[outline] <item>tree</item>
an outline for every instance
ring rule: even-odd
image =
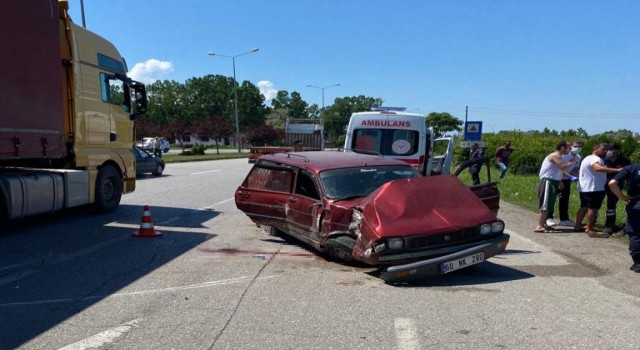
[[[273,109],[281,109],[288,110],[291,98],[290,97],[288,91],[284,90],[280,90],[279,92],[278,90],[276,97],[272,100],[271,105]]]
[[[223,118],[219,116],[210,116],[212,117],[205,118],[199,122],[195,130],[199,137],[204,138],[211,138],[215,141],[217,154],[219,154],[219,145],[218,140],[229,137],[234,133],[234,127],[232,122],[228,119]]]
[[[460,132],[463,130],[462,127],[463,121],[446,112],[432,112],[427,115],[426,122],[427,126],[433,128],[435,138],[441,137],[448,132],[456,131]]]
[[[277,129],[285,129],[286,121],[288,117],[287,110],[281,109],[272,108],[266,117],[265,124],[273,127]]]
[[[270,145],[275,145],[282,142],[280,141],[284,138],[284,134],[282,130],[277,130],[271,126],[265,125],[260,125],[256,126],[252,126],[248,127],[245,131],[245,135],[248,142],[255,146]]]
[[[241,128],[245,128],[249,125],[264,125],[266,117],[269,111],[267,107],[264,104],[264,96],[261,94],[259,89],[249,81],[244,81],[237,91],[238,99],[238,107],[239,119]]]
[[[307,109],[309,104],[303,100],[299,92],[295,91],[291,93],[291,97],[289,106],[288,111],[289,116],[293,118],[308,118]]]
[[[348,124],[350,117],[352,113],[367,111],[371,110],[371,108],[382,105],[383,100],[380,98],[367,97],[363,95],[357,96],[340,98],[336,98],[333,105],[324,109],[321,114],[325,130],[330,136],[332,140],[336,140],[338,136],[345,133],[345,129]]]

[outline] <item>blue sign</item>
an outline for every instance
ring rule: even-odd
[[[481,140],[482,132],[482,122],[480,121],[469,121],[465,123],[464,141],[479,141]]]

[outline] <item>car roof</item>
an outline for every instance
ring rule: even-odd
[[[298,152],[278,153],[266,155],[259,158],[259,162],[263,160],[295,166],[304,168],[315,173],[330,169],[370,166],[389,165],[395,165],[406,166],[412,169],[411,165],[405,162],[376,155],[363,154],[352,152],[320,151],[310,151],[306,152]]]

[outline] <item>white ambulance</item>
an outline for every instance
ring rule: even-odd
[[[344,148],[344,152],[358,152],[378,154],[384,157],[392,158],[404,161],[413,165],[424,175],[449,174],[451,166],[453,147],[453,137],[434,139],[432,130],[426,126],[425,116],[413,113],[407,113],[405,108],[397,107],[377,107],[368,112],[353,113],[348,124]]]

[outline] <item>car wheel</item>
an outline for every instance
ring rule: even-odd
[[[348,236],[336,236],[338,237],[329,238],[326,242],[324,246],[324,250],[332,257],[343,262],[350,263],[354,261],[352,254],[353,249],[355,245],[355,240]]]
[[[283,232],[276,227],[264,225],[260,225],[261,230],[268,235],[273,236],[278,236]]]
[[[159,176],[162,175],[164,168],[163,166],[159,164],[156,169],[153,173],[155,176]]]
[[[98,174],[95,190],[95,205],[97,212],[106,213],[114,211],[118,206],[121,200],[123,185],[122,180],[117,170],[112,165],[106,165],[101,168]]]

